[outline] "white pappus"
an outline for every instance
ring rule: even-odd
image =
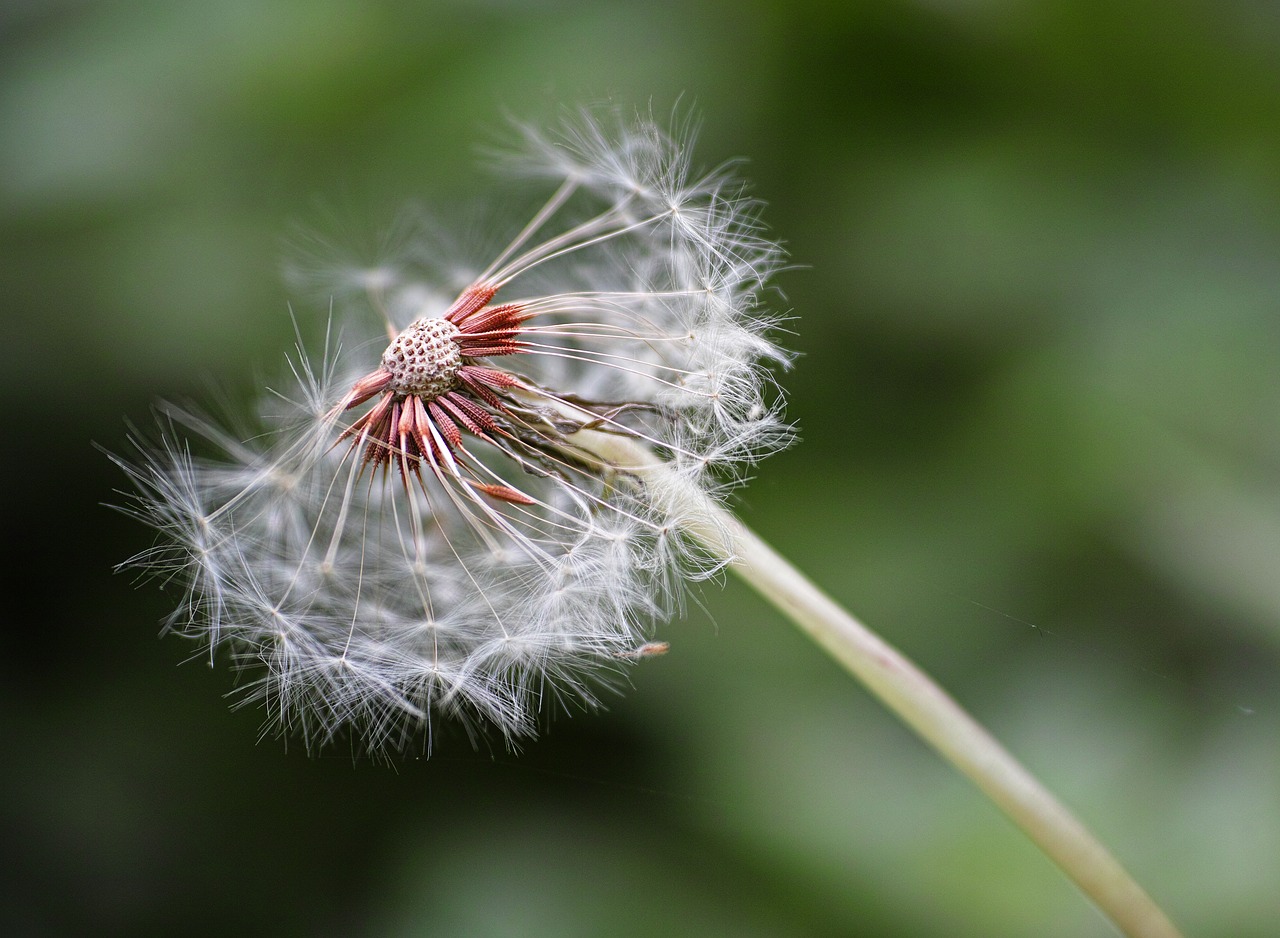
[[[117,460],[137,489],[126,510],[158,531],[157,543],[128,564],[181,583],[186,597],[166,624],[243,668],[242,700],[264,702],[270,728],[298,734],[312,748],[348,731],[357,746],[375,754],[429,743],[433,713],[496,725],[509,741],[535,731],[537,711],[550,700],[587,704],[629,662],[662,652],[650,629],[678,603],[683,578],[705,576],[720,565],[681,534],[680,485],[721,494],[752,461],[789,441],[771,371],[789,358],[770,338],[779,323],[760,298],[783,254],[758,226],[757,207],[727,168],[696,176],[689,167],[690,132],[668,132],[647,116],[584,110],[549,131],[519,127],[520,145],[500,165],[547,192],[547,201],[494,257],[442,261],[444,237],[424,226],[402,239],[402,250],[376,267],[318,268],[339,305],[322,357],[313,360],[298,346],[289,387],[264,396],[251,425],[234,431],[190,409],[164,408],[158,445],[135,440],[137,456]],[[611,458],[610,438],[641,446],[670,470],[652,478]]]

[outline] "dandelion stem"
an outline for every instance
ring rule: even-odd
[[[1177,928],[1113,856],[1039,781],[922,670],[847,612],[726,509],[696,487],[684,483],[646,446],[613,435],[593,433],[587,447],[645,479],[657,497],[679,505],[675,515],[686,518],[685,530],[710,552],[727,561],[734,571],[791,620],[982,791],[1051,858],[1116,927],[1130,938],[1180,938]]]
[[[706,546],[732,558],[732,568],[985,793],[1047,856],[1053,860],[1124,934],[1138,938],[1177,938],[1179,931],[1156,904],[1101,843],[1033,775],[922,670],[843,609],[748,528],[717,504],[709,506],[718,516],[711,525],[698,524],[691,532]]]

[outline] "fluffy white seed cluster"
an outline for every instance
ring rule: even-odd
[[[397,251],[373,265],[309,262],[299,266],[337,298],[342,337],[315,359],[300,351],[292,363],[293,390],[266,395],[253,424],[234,431],[196,413],[168,408],[159,444],[139,445],[139,459],[120,462],[137,486],[133,512],[160,533],[155,547],[131,561],[185,587],[185,598],[167,624],[241,668],[240,697],[266,705],[270,726],[317,747],[343,734],[374,755],[430,743],[433,714],[459,718],[468,729],[490,722],[510,741],[534,731],[538,710],[551,702],[592,705],[624,665],[647,653],[652,625],[679,603],[680,581],[717,568],[681,535],[679,486],[720,492],[752,461],[788,440],[770,370],[787,357],[769,338],[777,319],[761,305],[761,291],[782,258],[757,225],[757,207],[725,169],[698,176],[689,169],[689,133],[670,134],[649,117],[585,111],[550,131],[521,127],[521,144],[502,161],[549,199],[490,256],[463,257],[428,224],[400,230]],[[453,327],[439,319],[461,288],[486,283],[530,315],[519,336],[520,353],[474,361],[520,378],[495,412],[500,431],[469,437],[456,453],[440,442],[439,468],[405,472],[366,466],[361,446],[336,442],[352,418],[343,406],[353,381],[377,366],[388,334],[400,392],[454,388]],[[658,454],[671,468],[660,486],[583,448],[574,432],[589,425],[591,432],[622,435]],[[499,486],[523,498],[489,497]]]

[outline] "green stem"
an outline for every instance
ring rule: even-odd
[[[1181,938],[1177,928],[1107,849],[1042,785],[980,725],[918,667],[849,614],[715,500],[682,481],[644,445],[613,434],[582,430],[573,441],[616,466],[645,479],[655,499],[684,521],[685,530],[711,553],[729,562],[734,571],[772,603],[963,774],[967,776],[1065,872],[1122,933],[1133,938]]]
[[[697,525],[691,533],[708,547],[732,558],[733,569],[815,641],[955,767],[969,778],[1050,857],[1124,934],[1137,938],[1178,938],[1179,932],[1157,905],[1098,840],[996,740],[918,667],[844,610],[738,520],[717,506],[713,526]]]

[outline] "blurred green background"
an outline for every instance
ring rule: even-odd
[[[585,101],[694,106],[705,120],[697,154],[705,165],[744,155],[771,225],[803,268],[780,277],[802,358],[786,382],[803,443],[764,464],[738,501],[745,519],[939,679],[1097,831],[1190,935],[1274,936],[1280,903],[1280,8],[1264,0],[1008,2],[371,2],[346,0],[8,3],[0,14],[0,370],[5,403],[3,616],[0,929],[7,935],[1096,936],[1110,929],[1000,815],[771,610],[736,583],[704,586],[686,618],[660,630],[672,653],[635,669],[633,687],[603,714],[558,718],[518,756],[445,734],[433,759],[383,767],[258,738],[259,713],[227,710],[230,673],[185,660],[196,649],[155,633],[175,598],[109,569],[150,542],[146,531],[100,506],[124,480],[90,442],[122,450],[125,415],[145,424],[153,399],[205,395],[211,382],[235,400],[281,369],[292,330],[278,261],[293,224],[332,215],[356,241],[412,198],[450,210],[486,193],[476,147],[502,134],[505,113],[533,119]],[[304,333],[318,334],[326,309],[292,297]]]

